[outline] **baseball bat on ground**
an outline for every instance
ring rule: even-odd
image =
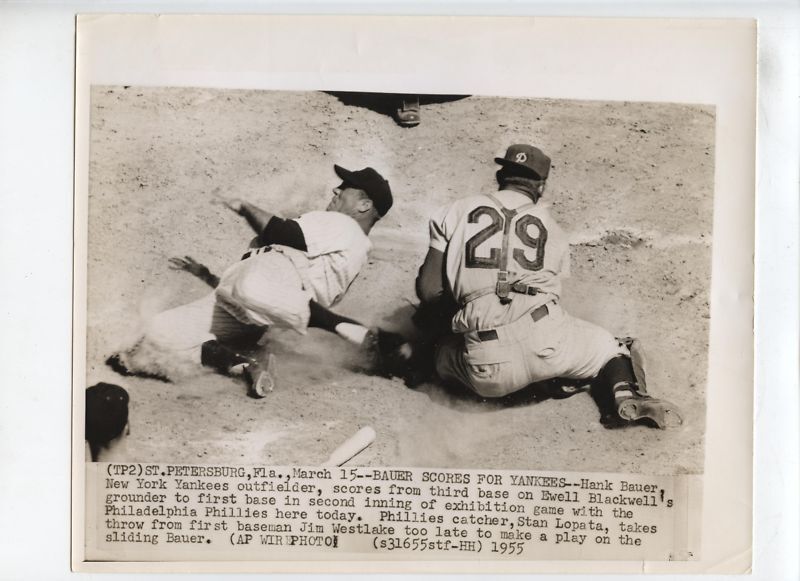
[[[368,447],[374,441],[376,434],[372,427],[367,426],[362,428],[332,452],[330,456],[322,465],[330,467],[337,466],[341,466]]]

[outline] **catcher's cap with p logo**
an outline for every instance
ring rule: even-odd
[[[388,181],[383,178],[376,170],[370,167],[355,171],[351,171],[334,164],[334,169],[337,175],[347,184],[359,189],[363,190],[372,201],[380,216],[384,216],[392,206],[393,200],[391,190]]]
[[[548,176],[551,163],[551,159],[539,149],[530,145],[524,144],[516,144],[510,146],[507,150],[504,158],[496,157],[495,162],[506,168],[519,171],[524,175],[531,175],[536,178],[542,180],[546,180]]]

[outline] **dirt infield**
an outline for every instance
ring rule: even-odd
[[[714,161],[714,111],[702,106],[490,98],[438,99],[423,104],[421,126],[405,130],[371,104],[320,92],[299,93],[97,86],[92,92],[89,213],[87,385],[106,380],[125,386],[131,396],[131,432],[115,456],[129,461],[218,464],[316,465],[361,426],[371,425],[377,433],[377,441],[353,462],[359,465],[596,471],[662,474],[703,472]],[[554,159],[546,196],[572,244],[572,277],[565,281],[563,304],[573,314],[604,326],[617,335],[639,336],[649,354],[648,385],[650,391],[682,405],[687,425],[670,433],[641,427],[610,431],[600,426],[598,409],[587,393],[567,399],[500,405],[448,392],[433,384],[409,391],[401,382],[365,374],[359,353],[337,337],[312,328],[305,337],[290,331],[271,330],[271,346],[279,361],[279,388],[263,401],[250,399],[242,382],[208,372],[178,383],[118,376],[103,361],[132,335],[141,314],[203,296],[209,289],[188,274],[168,269],[168,257],[189,255],[218,273],[240,257],[252,234],[244,220],[211,201],[213,190],[244,198],[286,217],[325,207],[335,184],[334,162],[354,170],[371,164],[389,179],[396,204],[370,235],[374,246],[368,264],[336,310],[371,325],[407,331],[414,300],[413,279],[427,248],[427,217],[437,207],[460,196],[495,190],[493,157],[517,141],[536,144]]]

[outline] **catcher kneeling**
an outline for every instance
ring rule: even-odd
[[[389,358],[416,383],[432,370],[444,381],[463,386],[486,398],[501,398],[536,383],[556,378],[582,381],[591,385],[593,395],[601,410],[601,423],[611,428],[640,422],[663,428],[681,426],[683,419],[676,405],[647,395],[642,364],[637,365],[638,379],[629,347],[640,352],[636,341],[618,340],[605,329],[567,314],[560,304],[561,279],[569,274],[569,246],[567,236],[554,220],[547,204],[541,201],[550,168],[550,158],[531,145],[511,145],[503,158],[494,158],[501,168],[497,173],[499,192],[462,198],[441,209],[430,220],[430,246],[415,283],[421,306],[415,319],[427,330],[421,343],[403,345]]]

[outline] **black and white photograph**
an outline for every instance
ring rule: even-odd
[[[89,174],[87,369],[87,440],[94,457],[107,461],[316,465],[360,427],[371,426],[376,439],[352,461],[358,465],[679,474],[703,472],[714,180],[714,107],[687,103],[602,102],[461,95],[430,95],[311,91],[303,92],[97,85],[92,87]]]
[[[484,580],[506,573],[555,577],[566,574],[645,579],[657,574],[791,580],[797,576],[797,7],[772,0],[734,4],[642,1],[634,4],[518,2],[239,2],[98,4],[69,2],[10,2],[0,6],[2,261],[4,276],[2,398],[3,579],[199,576],[219,580],[233,573],[315,576],[468,574]]]
[[[79,571],[139,571],[138,562],[169,571],[186,561],[194,571],[362,571],[362,559],[380,570],[519,572],[545,571],[559,560],[577,572],[590,562],[611,561],[605,571],[704,571],[730,546],[724,570],[745,570],[751,538],[741,513],[730,511],[731,526],[707,518],[741,496],[746,480],[718,495],[717,482],[750,470],[743,443],[748,438],[748,268],[747,166],[731,173],[732,152],[745,153],[749,123],[728,124],[730,92],[690,90],[701,71],[727,60],[752,58],[752,28],[745,23],[593,22],[550,20],[454,21],[446,43],[436,19],[308,19],[303,18],[98,17],[79,20],[76,119],[75,273],[73,566]],[[616,61],[587,51],[592,39],[632,71],[660,63],[663,72],[616,91],[595,69]],[[405,78],[396,71],[403,31],[414,29],[431,57]],[[516,73],[537,70],[529,52],[548,42],[564,45],[543,62],[542,87]],[[644,47],[673,42],[671,59],[624,53],[610,35]],[[476,79],[471,65],[487,59],[496,82]],[[584,61],[566,37],[584,32]],[[711,37],[737,40],[721,53]],[[723,384],[739,397],[720,403]],[[747,80],[729,84],[745,95]],[[238,47],[218,43],[227,33]]]

